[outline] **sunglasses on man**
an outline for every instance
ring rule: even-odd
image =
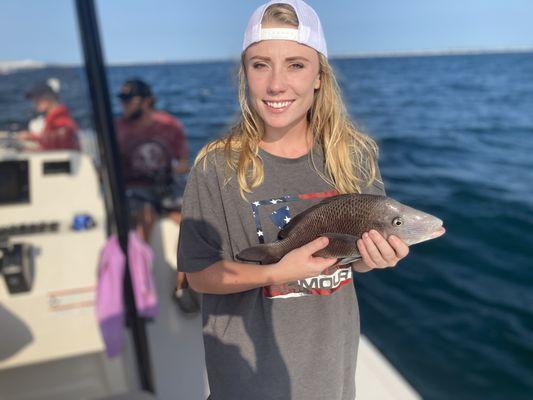
[[[116,96],[121,100],[119,101],[121,101],[125,103],[129,102],[135,97],[140,97],[140,96],[133,94],[129,94],[121,93]]]

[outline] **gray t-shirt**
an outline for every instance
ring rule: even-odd
[[[320,276],[285,285],[255,289],[240,293],[225,295],[204,294],[202,307],[204,343],[209,383],[213,400],[259,399],[264,400],[353,400],[355,396],[355,372],[359,330],[359,317],[357,301],[353,285],[351,268],[345,266],[341,268],[336,267]],[[265,172],[263,183],[248,194],[246,201],[241,197],[235,175],[226,176],[223,151],[209,153],[205,169],[202,161],[190,173],[184,196],[177,265],[182,272],[200,271],[222,259],[236,260],[235,255],[247,247],[276,240],[279,229],[293,217],[323,199],[337,193],[312,168],[309,155],[294,159],[278,157],[260,150]],[[383,194],[383,186],[378,181],[364,189],[364,193]],[[315,150],[313,158],[316,166],[323,172],[323,157],[320,150]]]

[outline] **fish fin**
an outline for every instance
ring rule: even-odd
[[[324,205],[343,197],[347,196],[349,195],[344,194],[342,195],[338,195],[325,198],[318,203],[308,208],[292,218],[290,222],[286,225],[279,231],[278,236],[281,240],[287,237],[295,226],[310,213],[316,209]]]
[[[243,250],[236,255],[236,258],[241,261],[247,261],[258,262],[262,264],[269,264],[274,263],[280,260],[282,256],[279,253],[279,246],[277,241],[273,243],[256,245],[256,246],[249,247]]]
[[[357,247],[357,237],[353,235],[340,233],[325,233],[320,235],[329,239],[329,244],[323,249],[314,254],[315,256],[330,257],[337,257],[342,265],[351,261],[344,262],[344,260],[355,258],[360,258]]]
[[[337,264],[340,265],[345,265],[359,260],[362,259],[362,256],[356,256],[354,257],[348,257],[339,259]]]

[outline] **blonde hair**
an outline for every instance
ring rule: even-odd
[[[316,168],[311,150],[310,155],[313,167],[320,176],[340,193],[361,192],[362,188],[377,179],[377,165],[378,147],[373,139],[359,131],[350,120],[340,94],[340,90],[332,69],[325,56],[318,52],[320,71],[320,88],[316,90],[313,103],[308,113],[307,117],[313,140],[313,146],[321,146],[325,162],[324,175]],[[250,106],[247,95],[246,77],[243,53],[238,74],[239,82],[239,91],[238,95],[241,111],[240,119],[231,127],[228,135],[210,142],[201,149],[195,161],[196,166],[201,160],[205,162],[209,153],[215,150],[224,149],[226,164],[226,173],[230,171],[235,173],[242,197],[263,182],[264,176],[263,164],[259,156],[259,144],[264,134],[264,124],[258,113]],[[298,19],[292,7],[285,4],[275,4],[266,9],[262,22],[273,22],[298,27]]]

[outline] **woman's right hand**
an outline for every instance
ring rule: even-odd
[[[274,265],[278,276],[281,282],[291,282],[316,276],[337,262],[336,258],[313,257],[312,255],[318,251],[326,247],[329,243],[329,239],[325,237],[320,237],[301,247],[295,249],[286,254],[279,262]]]
[[[200,271],[186,274],[190,286],[197,292],[213,294],[231,294],[272,285],[292,282],[316,276],[337,262],[336,258],[313,257],[312,255],[327,246],[329,242],[328,238],[321,237],[311,242],[286,254],[281,260],[276,263],[267,265],[251,264],[222,259]]]

